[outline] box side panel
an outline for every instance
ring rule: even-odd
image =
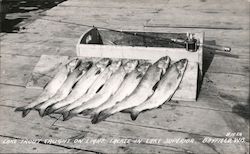
[[[77,56],[86,57],[101,57],[118,58],[139,59],[143,59],[152,60],[154,61],[164,56],[168,56],[172,59],[170,60],[176,61],[183,58],[187,58],[190,62],[195,62],[197,63],[199,59],[198,54],[195,52],[189,52],[184,49],[168,48],[144,47],[140,47],[120,46],[100,45],[85,45],[81,44],[76,48],[78,49],[77,54]]]

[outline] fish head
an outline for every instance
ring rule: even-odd
[[[116,71],[121,65],[122,64],[121,60],[115,60],[117,61],[113,61],[110,66],[110,70],[112,71]]]
[[[81,61],[79,58],[74,58],[70,60],[69,61],[66,65],[66,66],[69,71],[70,72],[71,72],[77,67],[80,65]]]
[[[130,72],[135,69],[135,68],[138,64],[138,60],[130,60],[124,64],[124,70],[129,73]]]
[[[166,56],[162,57],[157,61],[157,66],[163,70],[163,72],[164,74],[169,65],[171,60],[170,61],[170,57]]]
[[[81,62],[81,63],[78,68],[80,71],[85,71],[89,69],[92,65],[93,63],[91,61],[87,61],[85,62]]]
[[[109,58],[103,58],[96,63],[96,67],[103,69],[108,65],[111,63],[111,59]]]
[[[148,62],[144,62],[146,63],[143,63],[137,67],[137,70],[143,74],[147,71],[147,70],[152,64]]]
[[[179,61],[175,63],[176,68],[178,69],[179,73],[183,73],[185,70],[188,63],[188,60],[186,59],[183,59],[179,60]]]

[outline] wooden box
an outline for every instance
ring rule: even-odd
[[[153,63],[161,57],[168,55],[171,59],[172,63],[183,58],[187,58],[189,62],[184,76],[182,81],[178,89],[173,96],[172,100],[176,100],[195,101],[197,97],[198,74],[202,74],[202,56],[203,50],[200,46],[196,52],[192,52],[188,51],[182,46],[178,44],[168,41],[167,42],[168,38],[186,39],[186,33],[164,33],[142,32],[137,32],[125,31],[121,32],[110,30],[104,30],[93,28],[82,34],[76,46],[76,50],[77,56],[84,57],[106,57],[113,58],[136,59],[142,59],[147,60]],[[199,40],[200,43],[203,43],[203,33],[195,33],[194,36],[195,39]]]

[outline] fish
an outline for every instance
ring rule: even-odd
[[[102,58],[102,59],[95,63],[86,74],[84,74],[80,80],[77,83],[75,87],[69,95],[64,99],[58,102],[51,107],[47,112],[47,114],[49,114],[55,111],[60,108],[64,107],[74,102],[75,101],[87,92],[87,91],[97,78],[111,62],[111,59],[107,58]],[[61,110],[61,111],[62,112],[64,109]],[[57,113],[60,112],[59,110]]]
[[[72,58],[74,59],[70,59],[67,63],[60,66],[57,72],[53,78],[48,82],[44,88],[43,92],[31,103],[25,106],[15,108],[15,112],[17,112],[21,111],[22,113],[22,117],[24,117],[35,107],[46,101],[56,94],[56,93],[63,84],[64,82],[67,78],[70,72],[71,73],[79,64],[79,59],[77,58]]]
[[[87,62],[83,62],[70,74],[69,75],[61,87],[56,93],[55,95],[45,102],[40,106],[36,109],[39,111],[39,114],[42,118],[45,114],[44,113],[47,108],[48,107],[53,104],[63,99],[68,96],[69,93],[71,92],[72,88],[79,78],[79,76],[85,74],[87,70],[91,67],[92,63],[93,62],[88,61]]]
[[[188,60],[186,59],[181,59],[170,66],[165,73],[162,78],[159,82],[158,86],[155,91],[153,95],[147,100],[141,104],[135,107],[131,110],[131,118],[132,120],[136,120],[136,119],[141,112],[152,109],[157,108],[166,102],[167,102],[171,99],[175,92],[178,88],[181,82],[188,63]]]
[[[121,63],[121,61],[117,61],[120,63],[118,63],[111,68],[109,69],[112,69],[112,74],[110,77],[105,83],[100,91],[93,97],[86,102],[85,102],[80,106],[70,111],[70,112],[67,117],[64,118],[64,120],[67,120],[79,114],[79,113],[83,113],[84,110],[86,110],[85,114],[88,114],[90,108],[91,109],[92,109],[100,105],[104,102],[117,90],[124,79],[124,78],[127,73],[128,72],[135,68],[138,63],[138,61],[136,60],[132,60],[128,62],[125,65],[120,67]]]
[[[98,117],[95,121],[92,121],[93,125],[99,122],[104,120],[110,116],[118,112],[137,106],[142,103],[150,97],[154,92],[154,90],[157,85],[157,84],[161,77],[166,71],[170,63],[170,58],[167,56],[161,58],[148,68],[148,69],[140,82],[136,88],[132,93],[132,94],[128,96],[111,108],[109,108],[101,112],[100,113]]]
[[[105,83],[110,77],[112,73],[111,68],[115,66],[112,65],[117,65],[117,62],[113,62],[112,64],[105,68],[106,69],[102,72],[100,74],[94,82],[87,91],[86,94],[83,95],[71,104],[64,109],[63,108],[62,113],[64,118],[68,116],[69,112],[70,111],[75,108],[79,106],[84,102],[88,101],[91,98],[99,91],[100,91]]]
[[[135,69],[132,72],[128,73],[124,80],[121,84],[119,88],[115,93],[115,94],[110,97],[107,101],[98,107],[94,109],[91,113],[91,116],[92,122],[96,121],[100,112],[113,106],[118,102],[122,101],[125,97],[129,96],[137,86],[141,80],[146,71],[151,64],[152,63],[145,62],[147,63],[143,63],[140,65]]]

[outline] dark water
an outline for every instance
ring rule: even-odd
[[[62,2],[67,0],[2,0],[1,7],[1,24],[0,31],[3,32],[10,33],[17,32],[19,29],[18,24],[26,19],[31,18],[35,16],[36,16],[40,15],[38,14],[44,11],[54,7],[61,3]]]

